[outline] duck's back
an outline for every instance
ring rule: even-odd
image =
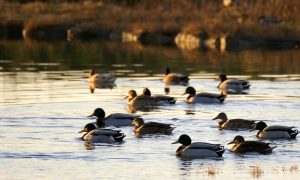
[[[222,123],[221,128],[226,129],[230,129],[234,130],[239,129],[252,129],[254,127],[255,123],[255,121],[248,120],[242,119],[230,119],[232,120],[227,120],[223,125]]]

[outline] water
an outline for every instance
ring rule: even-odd
[[[271,155],[259,155],[255,154],[239,155],[226,151],[222,158],[182,160],[175,156],[176,145],[171,144],[183,133],[191,135],[192,140],[223,144],[227,148],[231,147],[228,143],[238,134],[244,136],[246,140],[256,140],[255,132],[241,131],[222,131],[217,128],[217,122],[211,120],[220,112],[226,112],[229,118],[242,118],[266,121],[270,125],[277,124],[300,127],[299,119],[300,97],[300,51],[271,51],[257,50],[225,53],[192,51],[182,52],[176,48],[160,47],[134,47],[137,45],[101,43],[42,43],[32,42],[0,42],[1,49],[0,58],[0,105],[0,140],[0,179],[53,179],[60,177],[67,179],[176,179],[255,179],[250,172],[253,166],[259,166],[263,171],[259,179],[299,179],[300,151],[299,139],[270,141],[276,147]],[[164,94],[164,86],[161,80],[166,66],[189,74],[191,79],[190,84],[200,91],[219,92],[216,88],[218,83],[214,78],[222,71],[234,77],[249,79],[252,85],[248,95],[229,95],[223,105],[188,105],[184,102],[185,96],[181,96],[186,87],[181,86],[170,86],[170,95],[177,98],[176,105],[164,106],[145,112],[137,111],[146,121],[170,123],[176,128],[171,136],[160,135],[137,138],[133,133],[132,127],[121,127],[122,131],[127,135],[123,144],[90,144],[82,141],[78,132],[85,124],[94,121],[87,118],[97,106],[103,108],[107,114],[130,111],[123,98],[131,88],[140,93],[143,87],[149,87],[153,94]],[[116,72],[118,78],[114,89],[97,89],[93,95],[89,92],[86,76],[91,65],[99,70]],[[209,167],[215,171],[214,176],[208,173]]]

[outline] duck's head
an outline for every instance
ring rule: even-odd
[[[252,131],[257,130],[261,131],[268,126],[267,125],[265,122],[261,121],[259,122],[258,122],[252,130],[249,131]]]
[[[151,93],[149,89],[148,88],[144,88],[143,91],[143,95],[150,96],[151,96]]]
[[[132,121],[131,125],[136,127],[140,127],[140,126],[144,125],[144,120],[141,118],[136,118]]]
[[[90,76],[92,76],[96,74],[94,69],[91,69],[89,73]]]
[[[196,94],[196,90],[192,87],[190,86],[186,88],[185,93],[181,94],[183,95],[187,94],[194,95]]]
[[[171,73],[170,68],[168,67],[166,67],[166,70],[165,75],[169,75],[167,74]]]
[[[95,116],[99,118],[104,118],[105,117],[105,113],[103,109],[101,108],[96,108],[92,114],[87,117],[90,117]]]
[[[84,132],[89,132],[97,128],[96,127],[94,124],[90,123],[89,123],[87,124],[86,124],[84,128],[80,131],[79,132],[79,133]]]
[[[227,80],[227,76],[224,74],[220,74],[218,77],[219,81],[220,79],[221,81],[222,82]]]
[[[179,143],[185,146],[186,146],[190,145],[192,141],[190,137],[188,135],[184,134],[180,136],[178,140],[172,143],[173,144]]]
[[[234,140],[227,144],[239,144],[245,141],[245,140],[242,136],[238,135],[236,136],[234,137],[236,138],[232,139]]]
[[[137,97],[137,94],[135,90],[130,90],[128,93],[127,97],[126,95],[124,99],[129,99],[129,100],[134,98]]]
[[[227,120],[227,115],[223,112],[220,113],[214,118],[212,120],[220,119],[223,120]]]

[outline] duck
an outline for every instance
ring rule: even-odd
[[[134,133],[138,135],[153,134],[164,134],[168,135],[171,134],[174,129],[174,127],[171,127],[171,124],[160,123],[156,122],[147,122],[146,124],[142,118],[137,118],[133,120],[132,124],[135,128],[134,129]]]
[[[89,123],[85,125],[85,127],[78,133],[87,132],[80,138],[83,140],[88,141],[94,143],[109,143],[122,142],[125,136],[123,132],[122,134],[120,130],[104,129],[100,128],[96,128],[95,124],[91,123]]]
[[[165,104],[175,104],[176,102],[176,98],[169,96],[163,95],[159,95],[151,96],[151,92],[148,88],[144,88],[143,91],[143,95],[146,96],[158,99],[160,103]]]
[[[225,74],[220,74],[218,77],[218,78],[220,81],[218,88],[228,93],[235,93],[239,94],[245,92],[243,91],[249,89],[251,85],[250,84],[248,81],[244,80],[229,80]]]
[[[163,81],[165,84],[180,85],[184,85],[184,86],[188,85],[189,81],[189,77],[186,75],[181,74],[177,73],[171,73],[170,69],[171,68],[167,67],[166,68],[165,76],[163,77]]]
[[[209,93],[205,92],[196,94],[196,90],[192,87],[191,86],[187,87],[184,94],[181,95],[189,94],[189,95],[186,100],[187,103],[223,103],[226,97],[223,93],[222,91],[221,94]]]
[[[91,93],[94,93],[95,89],[98,88],[111,88],[115,87],[115,82],[116,78],[114,74],[112,73],[98,73],[97,75],[94,69],[91,69],[88,76],[88,81]]]
[[[115,113],[108,115],[110,116],[105,117],[105,111],[101,108],[96,108],[92,114],[87,117],[91,117],[96,116],[97,118],[96,124],[98,127],[115,126],[113,127],[127,126],[131,125],[132,121],[136,118],[140,116],[138,115],[129,114],[123,113]]]
[[[130,90],[125,98],[126,100],[127,98],[127,104],[134,107],[154,106],[160,105],[161,103],[161,102],[158,98],[154,98],[150,96],[144,95],[140,95],[138,96],[135,90]]]
[[[265,154],[271,153],[274,148],[276,148],[276,146],[274,147],[269,147],[270,143],[267,143],[259,141],[245,141],[245,140],[242,136],[238,135],[236,136],[235,136],[232,142],[228,143],[229,144],[233,144],[235,145],[231,147],[230,151],[238,153],[256,152],[258,153]]]
[[[211,120],[221,119],[221,121],[219,123],[219,128],[222,129],[232,130],[249,129],[253,129],[253,128],[255,125],[255,120],[236,119],[232,119],[228,120],[226,113],[222,112],[221,112],[214,118]]]
[[[200,157],[222,157],[222,155],[225,151],[226,150],[223,145],[222,147],[220,144],[212,144],[204,142],[194,142],[193,144],[191,138],[187,135],[186,134],[182,134],[177,141],[176,141],[171,144],[175,144],[178,143],[182,144],[176,151],[176,156],[181,157],[191,158]]]
[[[293,126],[282,126],[278,125],[272,126],[267,126],[267,124],[265,122],[261,121],[259,122],[258,122],[252,130],[249,131],[259,130],[256,136],[261,139],[295,139],[297,135],[300,132]]]

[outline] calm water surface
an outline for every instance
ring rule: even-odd
[[[174,48],[162,47],[158,48],[127,44],[118,45],[114,44],[80,43],[71,44],[65,43],[50,44],[46,43],[16,41],[8,42],[0,42],[0,136],[1,140],[0,157],[0,179],[55,179],[60,176],[66,179],[192,179],[256,179],[249,173],[254,166],[259,166],[263,172],[259,179],[300,179],[300,148],[299,139],[269,141],[276,147],[272,155],[260,155],[256,154],[236,155],[226,150],[222,158],[182,160],[175,156],[176,145],[171,145],[182,133],[189,134],[194,141],[204,141],[223,144],[227,148],[232,147],[228,143],[238,134],[242,135],[248,140],[256,140],[255,132],[239,131],[222,131],[217,128],[217,122],[211,120],[220,112],[226,112],[229,118],[242,118],[266,121],[270,125],[280,124],[300,128],[300,51],[247,51],[226,53],[193,51],[184,52]],[[224,72],[235,78],[250,79],[252,86],[248,94],[240,95],[229,95],[224,104],[218,105],[188,105],[184,102],[185,96],[181,96],[186,87],[181,86],[170,86],[170,95],[177,98],[176,105],[160,107],[147,112],[137,111],[146,121],[170,123],[176,128],[171,136],[160,135],[137,138],[133,133],[132,127],[121,127],[122,131],[127,135],[123,144],[89,144],[80,140],[81,134],[76,133],[86,124],[94,120],[86,118],[97,107],[102,107],[108,114],[118,112],[129,112],[124,97],[131,88],[141,93],[143,87],[149,87],[153,94],[164,94],[164,85],[161,80],[166,66],[174,67],[175,70],[189,74],[191,78],[190,84],[200,91],[218,92],[216,77],[220,72]],[[116,88],[111,89],[96,89],[94,94],[90,94],[86,77],[90,66],[99,71],[111,71],[117,74]],[[209,175],[208,168],[213,168],[217,174]]]

